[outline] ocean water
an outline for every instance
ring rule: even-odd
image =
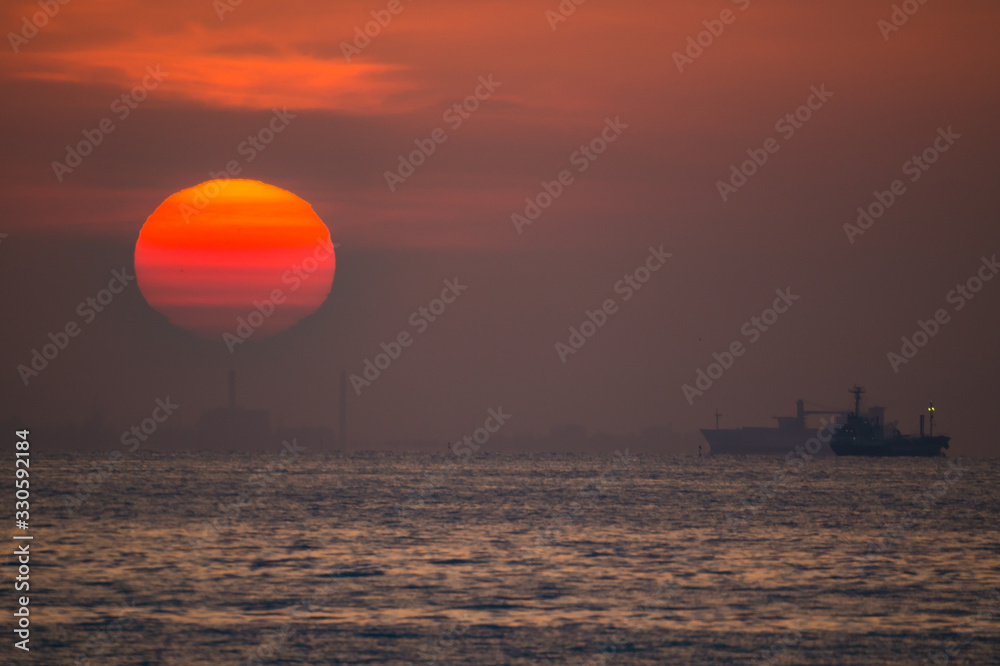
[[[94,467],[95,455],[41,457],[32,460],[32,662],[50,664],[468,664],[987,664],[1000,662],[1000,462],[987,460],[810,458],[794,464],[767,458],[667,458],[618,452],[602,456],[532,455],[327,454],[277,451],[267,455],[145,455]]]

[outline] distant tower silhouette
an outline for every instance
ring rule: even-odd
[[[347,422],[346,418],[347,400],[347,372],[342,370],[340,378],[340,391],[339,414],[339,445],[342,449],[346,446],[347,432]]]
[[[229,375],[229,407],[232,411],[236,409],[236,375],[235,370],[230,370]]]

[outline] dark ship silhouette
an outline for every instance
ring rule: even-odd
[[[803,399],[798,399],[796,403],[796,416],[774,416],[778,423],[778,427],[760,427],[718,428],[720,414],[716,413],[716,429],[700,429],[701,434],[709,444],[711,455],[749,455],[784,456],[797,446],[801,447],[812,437],[816,436],[816,428],[807,428],[807,416],[812,415],[829,415],[835,418],[843,415],[843,410],[806,410]],[[829,448],[825,443],[817,455],[831,455]],[[834,427],[824,420],[823,427]]]
[[[919,436],[903,435],[893,426],[885,426],[882,422],[881,411],[870,410],[868,417],[860,414],[860,405],[861,395],[866,391],[863,387],[856,385],[850,391],[855,397],[855,408],[853,413],[847,413],[845,421],[834,430],[830,444],[831,449],[839,456],[856,456],[885,457],[902,456],[931,457],[944,455],[943,450],[949,447],[950,437],[941,435],[933,436],[934,408],[932,402],[929,407],[930,421],[930,433],[924,436],[924,416],[920,416],[920,432]]]
[[[865,391],[863,387],[856,386],[849,391],[855,395],[854,411],[825,409],[821,410],[806,410],[802,399],[796,401],[796,415],[774,417],[778,422],[778,427],[764,427],[718,428],[718,412],[715,429],[701,429],[701,433],[710,446],[710,454],[784,456],[817,435],[817,431],[806,424],[808,415],[831,415],[831,422],[821,419],[821,428],[832,433],[828,444],[824,443],[816,455],[888,457],[893,456],[940,456],[948,446],[950,437],[933,434],[934,405],[929,408],[931,424],[929,436],[924,436],[924,416],[920,416],[920,436],[902,435],[893,423],[886,424],[884,420],[885,408],[872,405],[863,416],[860,410],[860,397]]]

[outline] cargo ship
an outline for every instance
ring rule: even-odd
[[[897,456],[924,457],[944,456],[943,450],[949,447],[950,436],[933,435],[934,421],[934,409],[932,402],[928,408],[930,425],[929,434],[924,435],[924,416],[920,415],[920,432],[917,436],[901,434],[894,424],[884,425],[882,408],[872,407],[867,416],[861,415],[860,409],[861,395],[866,391],[863,387],[856,385],[849,391],[855,396],[855,408],[853,413],[848,413],[844,422],[838,425],[833,434],[830,446],[837,456],[893,457]]]
[[[796,403],[796,416],[776,416],[777,427],[744,427],[732,429],[718,428],[718,420],[720,415],[716,412],[716,429],[700,429],[701,434],[708,443],[711,455],[751,455],[784,456],[797,447],[802,447],[811,438],[816,437],[818,429],[807,427],[806,418],[810,415],[826,415],[834,417],[833,422],[844,416],[844,410],[805,410],[804,400],[799,399]],[[825,442],[817,455],[832,455],[830,448]],[[836,427],[825,423],[819,427]]]
[[[885,409],[879,406],[871,406],[865,414],[861,414],[861,396],[865,391],[864,387],[856,386],[849,390],[855,397],[854,410],[805,410],[803,399],[796,400],[796,416],[777,416],[777,427],[746,427],[731,429],[721,429],[717,426],[720,414],[716,413],[716,429],[700,429],[701,434],[708,443],[712,455],[750,455],[783,456],[802,447],[812,438],[828,440],[815,455],[860,456],[878,457],[907,456],[926,457],[943,456],[951,441],[948,436],[933,434],[934,405],[929,406],[930,432],[924,435],[924,415],[920,416],[920,435],[902,435],[894,423],[886,424],[884,419]],[[807,426],[806,419],[810,415],[826,415],[831,417],[830,421],[822,421],[820,429],[829,429],[831,437],[817,437],[817,429]]]

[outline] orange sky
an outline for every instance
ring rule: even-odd
[[[996,292],[983,292],[905,371],[895,374],[885,359],[973,268],[1000,249],[996,184],[1000,107],[1000,4],[992,0],[928,1],[886,40],[878,26],[901,0],[587,1],[553,31],[545,12],[558,10],[559,0],[402,1],[404,9],[349,63],[340,46],[390,0],[242,2],[220,20],[211,0],[153,3],[134,0],[70,1],[18,50],[0,48],[0,234],[0,268],[29,289],[7,289],[6,311],[19,314],[0,355],[14,369],[131,255],[144,220],[168,197],[223,173],[276,185],[306,200],[338,243],[336,283],[317,315],[260,345],[249,343],[235,357],[263,381],[257,401],[296,423],[326,422],[340,369],[356,370],[450,279],[468,280],[470,295],[357,405],[356,427],[372,437],[451,436],[464,416],[505,400],[518,410],[518,427],[538,431],[561,421],[616,431],[671,421],[684,430],[710,425],[717,406],[731,425],[764,425],[800,397],[831,405],[856,381],[909,421],[933,397],[960,441],[962,427],[991,434],[1000,424],[985,417],[996,400]],[[213,377],[223,377],[234,357],[219,340],[205,342],[166,325],[135,291],[93,326],[106,328],[39,381],[37,390],[89,392],[100,365],[111,402],[138,375],[189,386],[162,373],[195,373],[200,405],[214,405]],[[680,391],[777,288],[803,293],[794,315],[693,407]],[[551,348],[653,245],[674,253],[669,269],[564,367]],[[850,244],[842,228],[947,127],[962,138],[863,236]],[[816,85],[834,93],[727,202],[721,201],[717,183],[777,134],[776,121],[805,104]],[[520,234],[511,219],[565,171],[574,181]],[[735,17],[681,73],[673,56],[727,11]],[[606,130],[608,119],[628,125],[582,173],[573,157]],[[161,300],[192,303],[231,325],[238,313],[217,307],[233,294],[191,296],[164,292]],[[428,140],[435,150],[393,190],[385,175]],[[1,32],[18,31],[36,3],[14,1],[0,9]],[[455,128],[446,115],[480,88],[483,76],[498,83]],[[114,128],[77,165],[54,168],[103,123]],[[165,75],[130,109],[121,101],[157,67]],[[187,254],[194,264],[230,261],[228,257]],[[27,395],[17,374],[9,373],[13,397]],[[255,292],[267,282],[239,276]],[[302,390],[277,390],[286,380]]]
[[[996,3],[977,1],[925,7],[886,43],[875,22],[891,14],[891,2],[804,3],[795,1],[736,2],[587,2],[553,31],[544,12],[557,8],[557,2],[510,0],[467,4],[411,2],[348,64],[340,46],[384,4],[363,2],[242,3],[220,20],[211,2],[196,0],[153,6],[131,0],[67,4],[19,51],[0,54],[2,85],[34,104],[4,111],[6,124],[25,128],[22,135],[4,138],[3,191],[17,225],[72,227],[101,232],[134,232],[152,202],[200,181],[235,158],[250,176],[302,193],[342,239],[363,245],[500,246],[517,244],[508,220],[520,203],[564,167],[572,151],[598,131],[605,116],[622,116],[630,131],[546,217],[546,227],[573,230],[574,243],[601,245],[605,220],[614,216],[640,235],[664,218],[718,222],[713,183],[744,150],[771,133],[774,119],[801,103],[810,85],[824,83],[837,91],[837,109],[798,143],[819,146],[796,163],[778,166],[799,174],[820,169],[840,179],[873,141],[899,142],[901,151],[942,122],[985,123],[996,106],[996,91],[976,83],[997,67]],[[503,84],[397,193],[386,190],[384,172],[442,123],[442,111],[473,92],[478,77],[492,74]],[[112,100],[141,81],[148,65],[170,74],[78,169],[57,183],[51,164],[105,116]],[[264,124],[275,106],[298,114],[290,129],[252,163],[245,163],[236,148]],[[678,72],[671,55],[726,8],[737,18],[683,74]],[[5,25],[16,26],[34,4],[14,3],[6,8]],[[534,242],[549,244],[566,233],[538,232]],[[66,204],[82,198],[94,202],[82,211]],[[874,114],[893,122],[863,122]]]

